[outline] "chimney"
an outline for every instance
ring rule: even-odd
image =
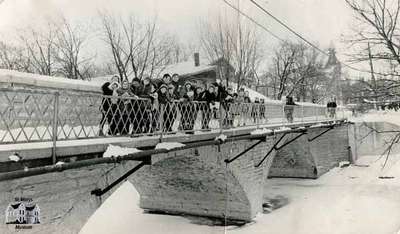
[[[195,67],[201,66],[200,65],[200,60],[199,53],[197,52],[195,53],[194,54],[194,61]]]

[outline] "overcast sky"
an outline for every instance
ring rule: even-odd
[[[68,18],[79,20],[90,20],[94,18],[99,10],[105,10],[119,14],[132,13],[139,16],[147,17],[157,15],[162,27],[178,35],[182,41],[194,40],[196,26],[200,18],[215,16],[220,12],[233,13],[233,10],[226,6],[222,0],[108,0],[4,0],[0,5],[0,39],[8,36],[12,31],[30,24],[39,24],[41,19],[45,16],[63,14]],[[340,49],[341,34],[348,32],[351,19],[350,11],[343,0],[258,0],[258,2],[275,15],[311,41],[326,49],[332,41]],[[290,37],[290,33],[264,14],[247,0],[240,0],[240,8],[284,39]],[[265,33],[266,44],[274,44],[275,39]],[[236,5],[238,0],[228,0]]]

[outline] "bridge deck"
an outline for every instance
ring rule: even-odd
[[[140,148],[153,147],[162,140],[164,142],[179,142],[183,143],[201,141],[213,139],[222,133],[220,130],[215,129],[207,132],[197,132],[194,134],[174,134],[164,135],[161,140],[159,135],[152,136],[132,137],[109,137],[88,139],[72,140],[64,140],[56,142],[56,154],[58,158],[94,154],[100,154],[106,151],[109,144],[118,145],[124,147]],[[44,142],[21,143],[13,144],[8,144],[0,145],[0,162],[5,162],[9,161],[8,156],[16,152],[26,160],[41,159],[52,157],[53,143],[52,141],[46,141]],[[330,123],[333,121],[342,121],[337,119],[335,120],[328,120],[314,121],[286,124],[269,124],[257,126],[241,127],[230,129],[224,129],[222,132],[225,136],[235,136],[248,134],[257,129],[267,128],[270,129],[278,129],[282,127],[294,128],[305,127],[319,124]]]

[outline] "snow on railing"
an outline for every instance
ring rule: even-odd
[[[277,103],[260,104],[256,103],[226,103],[186,102],[177,101],[161,104],[148,99],[141,99],[129,97],[114,97],[85,93],[71,93],[43,91],[19,90],[7,88],[0,88],[0,144],[53,141],[121,136],[163,135],[181,132],[186,133],[193,133],[216,130],[221,131],[228,129],[244,127],[258,127],[262,128],[271,124],[280,124],[310,122],[326,120],[346,117],[343,108],[337,108],[336,113],[330,113],[324,106],[309,106],[299,105],[289,106]]]

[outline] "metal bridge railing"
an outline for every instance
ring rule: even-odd
[[[222,130],[233,128],[295,122],[295,123],[319,121],[337,118],[345,118],[345,113],[343,109],[337,108],[336,114],[329,116],[329,111],[324,106],[306,106],[302,105],[288,106],[276,103],[257,104],[253,103],[216,103],[176,101],[160,105],[157,100],[143,99],[128,97],[114,97],[84,93],[78,94],[6,89],[0,89],[0,144],[52,141],[55,145],[55,141],[120,136],[162,135],[180,132],[193,133],[199,131]]]

